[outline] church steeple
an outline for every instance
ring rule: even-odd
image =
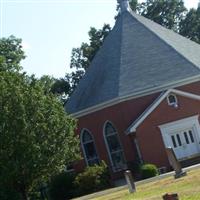
[[[126,11],[130,11],[131,7],[130,9],[129,2],[129,0],[117,0],[120,6],[120,12],[122,13]]]

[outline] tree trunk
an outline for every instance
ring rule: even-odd
[[[24,200],[28,200],[28,199],[27,195],[25,191],[23,191],[21,192],[22,198]]]
[[[22,199],[23,200],[28,200],[28,197],[25,187],[21,187],[20,190],[21,195]]]

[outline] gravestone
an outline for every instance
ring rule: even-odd
[[[175,176],[173,177],[178,178],[179,178],[186,175],[186,172],[183,171],[181,166],[178,160],[177,159],[175,154],[172,148],[171,147],[167,147],[169,148],[166,148],[167,155],[170,163],[175,172]]]
[[[132,174],[130,170],[126,170],[124,174],[125,176],[126,181],[129,189],[129,192],[132,193],[136,192],[136,189],[134,181]]]
[[[163,200],[179,200],[178,194],[166,194],[163,196]]]

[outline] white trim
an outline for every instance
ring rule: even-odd
[[[181,91],[182,90],[171,89],[171,92],[176,94],[182,96],[190,98],[197,100],[200,100],[200,95],[197,95],[192,93]]]
[[[106,132],[105,133],[106,126],[108,123],[112,125],[116,132],[115,133],[116,137],[117,136],[121,149],[122,150],[118,150],[116,151],[111,153],[115,153],[122,152],[122,154],[124,158],[125,163],[123,164],[126,164],[126,160],[124,154],[124,150],[119,136],[118,132],[116,128],[113,124],[113,123],[107,120],[104,124],[103,129],[103,134],[104,140],[106,147],[109,158],[112,168],[113,171],[116,172],[120,170],[116,170],[114,167],[112,158],[109,146],[107,141]],[[110,136],[109,134],[108,137]]]
[[[117,104],[122,102],[134,99],[152,94],[158,92],[162,92],[160,91],[166,90],[172,87],[174,88],[189,84],[200,81],[200,76],[198,75],[179,81],[177,81],[161,86],[156,86],[153,88],[149,88],[145,89],[141,92],[137,92],[133,94],[133,93],[123,97],[113,99],[109,101],[104,102],[97,105],[93,106],[90,107],[74,113],[70,114],[72,117],[77,118],[84,116],[89,114],[103,109]]]
[[[148,117],[148,115],[152,113],[157,107],[170,93],[175,94],[189,98],[197,100],[200,100],[200,96],[198,95],[186,92],[174,89],[169,89],[169,90],[164,93],[163,93],[148,107],[131,125],[126,132],[126,134],[130,134],[131,133],[136,132],[137,127]]]
[[[200,140],[200,129],[199,120],[199,115],[194,115],[196,116],[193,116],[185,118],[175,121],[174,121],[160,125],[158,126],[161,131],[162,136],[165,147],[169,147],[170,145],[169,137],[171,133],[174,133],[182,131],[185,129],[189,129],[193,130],[195,135],[194,136],[195,144],[197,145],[197,149],[199,152],[200,154],[200,148],[199,144]],[[186,156],[182,158],[184,159],[185,157],[189,157],[187,156]]]
[[[163,95],[163,93],[152,103],[154,104],[152,104],[140,115],[138,119],[136,119],[128,129],[126,132],[127,134],[131,133],[136,132],[136,128],[142,123],[151,112],[153,112],[153,111],[163,100],[169,93],[169,91],[165,92]]]
[[[178,120],[166,123],[158,126],[158,127],[164,131],[166,131],[170,132],[174,130],[175,128],[176,130],[179,129],[180,123],[181,125],[181,129],[187,128],[189,124],[190,125],[193,124],[198,123],[198,119],[199,115],[193,115],[195,116],[185,118]]]
[[[93,160],[91,159],[87,159],[87,156],[85,150],[84,144],[93,143],[97,156],[98,161],[99,159],[99,158],[95,142],[93,135],[88,129],[84,128],[81,130],[80,138],[81,140],[81,147],[83,152],[85,163],[86,161],[87,167],[89,165],[88,162],[89,160]],[[89,142],[84,143],[83,140],[83,134],[85,131],[89,133],[92,138],[93,139]]]
[[[135,137],[134,139],[134,144],[136,148],[137,153],[139,158],[140,163],[143,164],[143,161],[142,156],[138,142],[138,141]]]
[[[174,94],[169,94],[167,97],[167,102],[169,106],[171,106],[178,105],[178,101],[176,95]],[[170,102],[170,98],[169,100],[170,96],[173,96],[175,100],[175,102]]]
[[[103,129],[103,134],[104,140],[106,147],[109,158],[112,168],[113,170],[113,165],[114,167],[113,162],[111,155],[111,154],[108,144],[106,135],[105,130],[107,124],[110,123],[115,129],[117,134],[117,130],[116,129],[111,122],[107,120],[104,124]]]
[[[170,131],[170,132],[174,130],[174,129],[179,130],[180,128],[183,129],[188,127],[189,125],[198,123],[198,119],[199,115],[194,115],[196,116],[193,116],[185,118],[178,120],[163,124],[158,126],[161,130],[166,131]],[[180,126],[181,123],[181,128]]]

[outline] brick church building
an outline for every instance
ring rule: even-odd
[[[168,170],[170,166],[165,148],[172,147],[178,159],[183,163],[200,157],[200,63],[200,45],[172,31],[167,29],[152,21],[134,13],[130,8],[128,4],[128,0],[120,0],[120,14],[116,21],[115,26],[105,40],[103,45],[97,53],[85,75],[65,106],[65,110],[78,120],[78,125],[77,134],[80,135],[81,145],[81,149],[83,160],[77,162],[74,167],[78,171],[84,170],[85,166],[92,165],[98,162],[103,159],[108,165],[112,176],[115,177],[137,160],[142,163],[153,163],[159,168]]]

